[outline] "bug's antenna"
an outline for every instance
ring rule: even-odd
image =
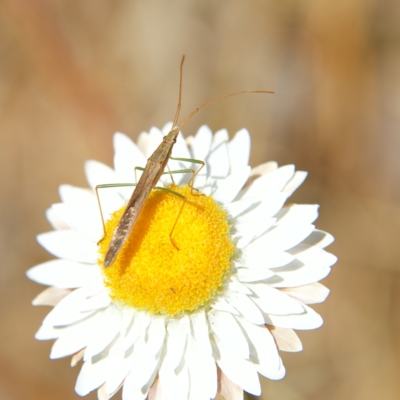
[[[218,97],[203,104],[193,110],[189,115],[182,123],[177,130],[181,130],[197,112],[206,107],[216,102],[229,97],[243,94],[252,93],[274,94],[275,92],[274,91],[264,90],[244,90],[246,91],[242,91],[229,94],[219,97]],[[180,103],[179,106],[180,108]],[[174,123],[175,125],[175,120]]]
[[[183,66],[185,58],[185,54],[184,56],[183,54],[180,66],[180,79],[179,96],[177,108],[175,116],[172,127],[173,128],[175,127],[178,121],[179,116],[181,107],[182,88],[182,82],[183,70]]]

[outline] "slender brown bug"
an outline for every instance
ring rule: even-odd
[[[259,90],[247,90],[233,93],[219,97],[205,103],[194,109],[184,121],[178,127],[177,125],[181,106],[182,84],[182,74],[185,57],[183,55],[180,66],[180,75],[179,98],[176,112],[171,131],[164,137],[162,142],[149,158],[144,169],[139,167],[143,172],[137,184],[115,184],[97,185],[96,192],[99,188],[125,186],[136,186],[132,195],[126,206],[125,210],[114,232],[104,259],[104,266],[107,267],[111,266],[123,245],[129,236],[146,201],[152,189],[154,189],[162,174],[187,173],[192,173],[192,177],[188,184],[193,190],[194,179],[204,165],[204,161],[184,158],[175,158],[171,157],[172,150],[177,138],[179,132],[196,113],[205,107],[220,100],[236,95],[250,93],[274,93],[273,91]],[[201,167],[196,171],[189,169],[174,171],[164,172],[169,159],[192,163],[201,164]],[[186,202],[186,198],[182,195],[165,188],[157,187],[157,189],[165,190],[182,198]],[[171,237],[176,224],[176,222],[170,233],[170,238],[173,245],[178,248]]]

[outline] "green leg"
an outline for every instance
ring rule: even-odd
[[[136,167],[134,168],[135,174],[135,183],[137,183],[137,170],[143,171],[146,169],[142,167]]]
[[[186,203],[187,199],[185,196],[179,193],[173,191],[169,189],[162,187],[155,187],[155,189],[161,190],[169,193],[179,197],[183,200],[183,202],[176,219],[172,228],[169,235],[170,240],[174,247],[178,250],[180,250],[178,246],[175,242],[172,237],[174,231],[180,216]],[[171,173],[175,172],[177,171],[171,171]]]
[[[201,167],[196,171],[192,169],[186,169],[180,170],[170,171],[169,167],[167,164],[168,172],[164,172],[163,174],[169,174],[171,177],[172,183],[175,184],[173,177],[173,174],[178,173],[191,173],[192,177],[188,183],[188,184],[191,189],[191,194],[195,194],[194,193],[198,194],[198,189],[194,188],[194,182],[195,178],[201,170],[205,165],[205,162],[201,160],[185,158],[180,158],[170,157],[171,160],[187,162],[198,164],[201,164]],[[142,167],[135,167],[135,182],[137,182],[137,170],[143,171],[146,169]]]
[[[192,169],[178,170],[176,171],[164,172],[164,174],[183,173],[192,173],[192,177],[188,183],[188,184],[191,189],[191,194],[194,194],[195,191],[197,195],[198,193],[198,189],[194,188],[194,182],[195,178],[204,166],[205,162],[201,160],[185,158],[178,158],[170,157],[170,159],[178,161],[188,162],[197,164],[201,164],[201,167],[196,171]]]
[[[95,189],[97,201],[99,206],[100,214],[102,222],[104,236],[98,243],[105,239],[106,234],[104,218],[103,214],[99,195],[98,191],[99,189],[121,187],[133,187],[137,184],[127,183],[123,183],[119,184],[107,184],[97,185]],[[181,198],[183,202],[179,212],[169,236],[171,242],[178,251],[179,248],[172,238],[172,235],[183,209],[185,204],[186,204],[187,198],[183,195],[179,193],[173,191],[167,188],[161,187],[155,187],[155,189],[161,190],[169,193]],[[194,170],[183,170],[181,171],[171,171],[171,173],[186,173]],[[141,169],[138,166],[137,169]]]
[[[96,196],[100,212],[102,223],[104,236],[103,237],[98,243],[100,243],[104,238],[106,234],[104,218],[102,209],[99,195],[98,190],[101,189],[107,188],[124,187],[131,187],[136,186],[136,183],[132,184],[133,183],[121,183],[119,184],[105,184],[97,185],[95,188]]]
[[[174,182],[173,174],[172,174],[169,166],[167,163],[167,166],[166,166],[168,170],[168,172],[171,178],[172,184],[175,185],[175,180]],[[164,172],[163,174],[168,174]]]

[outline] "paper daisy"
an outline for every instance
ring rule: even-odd
[[[250,137],[246,129],[240,130],[230,142],[226,129],[213,134],[207,126],[201,127],[196,135],[185,140],[180,135],[173,149],[174,156],[204,160],[206,165],[194,182],[201,194],[191,191],[187,184],[190,174],[175,175],[175,185],[171,185],[170,175],[164,175],[159,183],[185,196],[187,200],[178,219],[182,198],[169,192],[153,190],[129,238],[110,268],[103,267],[104,256],[113,231],[133,188],[121,187],[100,190],[100,197],[107,233],[105,238],[94,189],[98,184],[134,182],[134,167],[143,165],[172,126],[168,123],[161,131],[155,128],[140,135],[137,145],[120,132],[114,135],[115,156],[113,169],[93,160],[86,163],[86,173],[91,189],[83,189],[67,185],[60,186],[61,203],[52,205],[46,214],[54,230],[37,236],[39,243],[58,259],[35,266],[28,271],[28,277],[38,283],[50,286],[33,301],[34,305],[54,305],[35,337],[40,340],[56,339],[49,356],[54,359],[72,355],[72,366],[84,360],[75,389],[81,397],[96,389],[100,399],[109,399],[122,387],[123,400],[210,400],[219,393],[228,400],[243,399],[243,390],[260,396],[259,374],[271,379],[280,379],[286,374],[278,350],[295,352],[303,348],[294,330],[314,329],[322,325],[322,318],[307,305],[324,301],[330,291],[318,282],[328,275],[337,258],[323,249],[333,241],[333,237],[311,225],[318,215],[317,205],[284,204],[307,175],[290,164],[279,168],[275,162],[269,162],[253,169],[249,168]],[[170,171],[189,167],[179,162],[169,161]],[[176,221],[172,238],[178,249],[171,243],[170,232]]]

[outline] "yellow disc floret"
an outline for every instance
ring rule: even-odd
[[[105,284],[109,288],[113,300],[142,311],[169,316],[177,316],[188,314],[208,305],[223,288],[226,281],[230,274],[231,264],[235,248],[230,237],[226,213],[211,197],[192,192],[188,186],[182,187],[173,185],[168,189],[185,196],[186,202],[180,197],[171,193],[159,190],[153,190],[145,204],[129,238],[122,248],[113,264],[108,268],[103,268]],[[99,265],[103,265],[104,256],[108,248],[111,236],[124,210],[123,208],[114,213],[106,225],[107,236],[99,244]],[[175,221],[176,225],[170,237]],[[178,215],[183,205],[182,213]]]

